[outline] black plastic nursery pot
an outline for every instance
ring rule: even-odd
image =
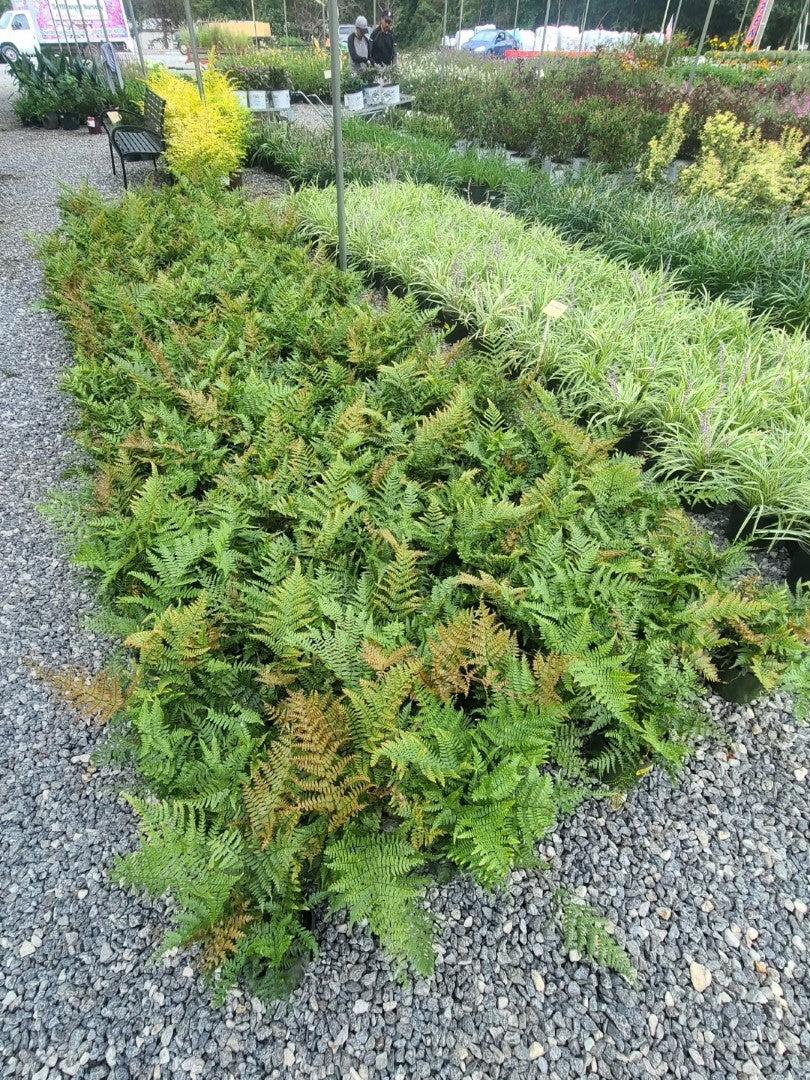
[[[726,528],[726,537],[730,540],[745,540],[755,547],[767,547],[771,541],[769,537],[760,534],[774,529],[778,523],[776,517],[772,515],[757,515],[751,512],[751,508],[737,502],[732,502],[729,507],[729,516]]]
[[[60,124],[59,114],[56,112],[46,112],[42,118],[42,127],[47,130],[55,130],[59,128]]]
[[[76,130],[81,126],[79,118],[73,114],[64,114],[61,118],[61,126],[63,130]]]
[[[636,455],[640,453],[643,447],[644,431],[640,428],[632,430],[620,438],[616,443],[614,450],[616,452],[631,455]]]
[[[765,689],[760,681],[753,672],[737,669],[731,669],[724,671],[718,668],[719,679],[717,683],[712,684],[715,691],[719,696],[730,703],[741,704],[751,703],[763,694]]]
[[[464,193],[466,194],[468,201],[474,204],[479,205],[486,203],[489,195],[489,188],[485,185],[468,183],[464,189]]]
[[[787,576],[787,584],[794,590],[799,582],[810,584],[810,545],[798,542],[790,546],[790,565]]]

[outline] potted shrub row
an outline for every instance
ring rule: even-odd
[[[234,95],[243,106],[254,112],[263,112],[271,110],[285,110],[291,108],[289,84],[286,73],[283,68],[271,65],[243,67],[233,74],[238,88],[233,91]]]
[[[385,81],[385,77],[379,69],[369,68],[357,75],[349,75],[342,80],[344,95],[344,105],[350,111],[359,111],[365,108],[382,105],[397,105],[400,101],[400,85]]]

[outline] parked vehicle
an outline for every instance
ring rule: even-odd
[[[348,39],[355,31],[355,24],[339,24],[339,40],[341,50],[346,51],[348,50]]]
[[[0,15],[0,61],[16,61],[22,54],[33,55],[36,51],[58,46],[76,46],[83,48],[109,40],[117,49],[135,51],[121,0],[12,0],[12,9]]]
[[[463,50],[480,55],[494,57],[503,57],[507,50],[520,49],[521,45],[517,38],[511,33],[503,30],[494,29],[478,30],[472,38],[461,46]]]

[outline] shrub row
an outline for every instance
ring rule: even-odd
[[[501,63],[444,56],[440,58],[423,57],[402,61],[399,74],[404,88],[415,96],[419,109],[451,117],[460,135],[487,145],[504,145],[513,151],[564,160],[580,154],[619,168],[637,161],[650,138],[659,133],[668,113],[676,104],[687,101],[690,109],[684,152],[694,154],[705,120],[719,112],[729,112],[746,124],[759,128],[766,139],[777,139],[786,128],[795,127],[810,136],[810,108],[806,90],[798,93],[781,84],[728,85],[723,76],[702,76],[690,92],[680,72],[625,67],[615,56],[594,57],[583,60]]]
[[[501,360],[461,343],[448,352],[411,301],[370,306],[358,281],[307,250],[265,206],[178,188],[130,196],[114,207],[86,190],[63,199],[64,225],[43,247],[50,306],[63,317],[78,359],[64,381],[79,406],[81,442],[93,463],[91,488],[62,504],[59,519],[79,528],[78,561],[95,573],[105,613],[98,623],[128,647],[120,662],[92,680],[66,675],[60,681],[76,702],[110,720],[118,752],[131,754],[147,787],[130,799],[142,818],[143,842],[116,870],[122,880],[175,896],[180,914],[166,945],[196,940],[221,995],[241,971],[264,996],[288,988],[317,942],[302,919],[321,900],[369,924],[398,962],[427,973],[434,961],[423,893],[436,865],[451,865],[492,886],[516,863],[531,863],[534,841],[584,795],[626,785],[652,764],[675,767],[701,723],[700,682],[735,664],[771,686],[799,659],[809,623],[805,603],[779,588],[726,582],[736,552],[719,553],[676,507],[667,489],[557,415],[552,398]],[[628,972],[624,956],[580,909],[566,919],[603,959]]]

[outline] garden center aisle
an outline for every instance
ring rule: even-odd
[[[34,309],[41,296],[40,272],[25,234],[54,227],[59,180],[75,184],[84,176],[109,195],[121,189],[110,173],[106,140],[81,133],[20,129],[10,109],[8,75],[0,68],[0,259],[4,286],[0,372],[0,698],[3,860],[0,864],[0,1048],[4,1076],[34,1078],[284,1078],[499,1080],[547,1076],[570,1080],[592,1075],[618,1080],[647,1076],[714,1079],[801,1077],[810,1049],[806,947],[809,813],[806,792],[809,729],[796,726],[783,700],[734,710],[712,698],[731,745],[710,744],[694,758],[675,788],[659,774],[646,777],[620,810],[586,805],[546,841],[551,870],[514,874],[507,890],[489,897],[461,878],[429,894],[439,926],[436,977],[400,987],[384,954],[362,931],[350,933],[338,919],[317,928],[323,951],[290,1002],[268,1009],[237,991],[222,1010],[214,1010],[185,953],[151,961],[166,915],[108,883],[110,861],[134,842],[134,819],[117,795],[127,776],[88,763],[99,734],[72,715],[32,673],[30,663],[97,666],[104,644],[81,627],[92,600],[36,508],[76,458],[70,438],[71,408],[56,386],[69,354],[54,318]],[[551,894],[560,884],[579,889],[614,920],[639,972],[639,988],[561,954],[557,933],[547,925]]]

